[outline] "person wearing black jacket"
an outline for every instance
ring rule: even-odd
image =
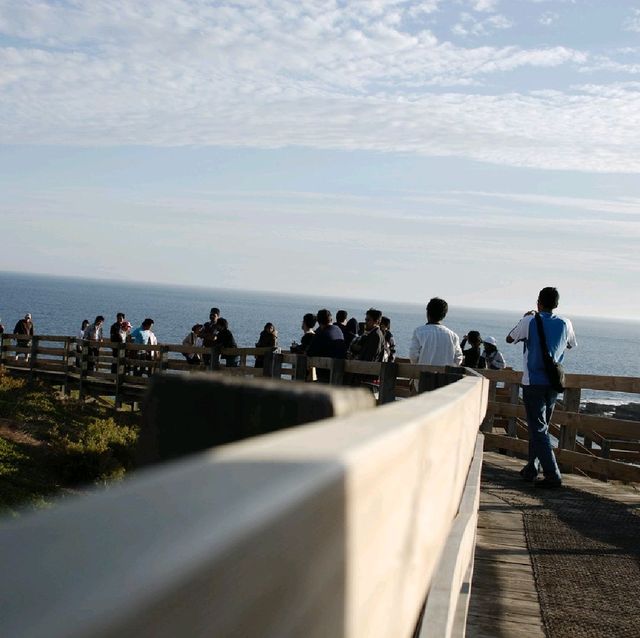
[[[16,347],[29,348],[31,345],[31,338],[34,334],[34,323],[33,325],[31,314],[27,313],[24,318],[19,320],[14,327],[14,334],[18,335],[16,339]],[[27,352],[24,355],[25,362],[29,360],[30,356]],[[18,353],[14,359],[18,360]]]
[[[228,328],[228,323],[226,319],[219,317],[215,325],[217,330],[216,347],[220,353],[224,349],[238,347],[232,333]],[[238,367],[239,363],[239,355],[226,355],[222,354],[221,358],[225,360],[226,367]]]
[[[116,316],[116,322],[111,325],[110,330],[110,342],[117,344],[122,344],[126,343],[126,331],[123,330],[123,323],[125,320],[125,313],[119,312]],[[111,373],[117,373],[118,364],[116,360],[118,355],[118,349],[112,349],[112,355],[114,359],[111,366]]]
[[[313,329],[316,323],[316,316],[312,313],[308,313],[304,315],[301,327],[303,331],[303,335],[299,344],[294,341],[291,345],[290,351],[295,354],[306,354],[315,333]]]
[[[477,369],[483,369],[487,367],[485,358],[482,354],[481,349],[483,342],[479,332],[475,330],[473,330],[463,337],[460,345],[463,353],[463,359],[462,366]],[[470,347],[465,351],[465,346],[468,343]]]
[[[269,322],[265,324],[264,328],[260,334],[258,340],[255,344],[256,348],[277,348],[277,331],[273,323]],[[260,368],[264,367],[264,355],[257,355],[255,358],[255,367]]]
[[[346,348],[343,333],[339,326],[332,324],[332,313],[327,309],[320,309],[317,314],[317,319],[319,326],[318,330],[311,341],[306,354],[310,357],[327,357],[337,359],[344,359],[346,356]],[[330,379],[330,371],[327,369],[317,369],[317,378],[319,382],[325,383],[329,383]]]
[[[353,341],[350,348],[351,358],[363,361],[383,361],[385,349],[385,341],[384,336],[380,328],[380,322],[382,315],[382,311],[371,308],[366,312],[365,319],[364,333]]]

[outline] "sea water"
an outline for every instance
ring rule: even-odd
[[[412,331],[425,321],[425,304],[416,304],[292,294],[111,281],[0,272],[0,317],[7,332],[12,332],[16,322],[28,312],[32,313],[36,334],[78,335],[83,318],[92,321],[98,315],[105,316],[106,331],[115,318],[116,312],[122,311],[136,328],[146,316],[155,319],[154,330],[160,343],[179,344],[194,324],[207,321],[211,306],[219,307],[239,346],[253,347],[265,323],[270,321],[277,327],[280,347],[286,348],[301,337],[301,322],[303,314],[327,307],[334,313],[342,308],[362,322],[367,308],[376,306],[390,319],[398,356],[407,357]],[[578,341],[578,349],[566,352],[564,364],[567,372],[599,375],[640,376],[639,322],[571,316]],[[505,336],[528,308],[521,312],[463,308],[452,304],[444,323],[461,336],[472,330],[478,330],[483,337],[494,336],[510,367],[522,370],[522,344],[506,345]],[[640,400],[639,396],[607,392],[583,391],[583,399],[620,403]]]

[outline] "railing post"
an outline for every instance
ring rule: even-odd
[[[575,451],[576,447],[577,427],[573,426],[561,425],[560,428],[559,448],[568,450]],[[564,411],[571,412],[579,412],[581,392],[580,388],[567,388],[564,392]],[[569,473],[573,471],[573,466],[562,463],[562,471]]]
[[[64,343],[64,380],[63,384],[62,389],[63,396],[67,396],[69,392],[69,368],[70,344],[71,338],[66,336]]]
[[[80,364],[79,387],[79,399],[82,400],[84,396],[85,388],[85,382],[87,377],[88,371],[89,345],[87,341],[83,340],[82,345]]]
[[[423,371],[419,373],[418,389],[418,393],[421,393],[435,390],[438,387],[437,382],[437,373],[427,371]]]
[[[294,380],[299,381],[306,381],[307,375],[308,359],[306,355],[296,355],[295,372]]]
[[[220,353],[219,349],[215,346],[210,348],[210,363],[209,368],[212,372],[220,369]]]
[[[114,396],[116,410],[122,407],[122,386],[126,373],[126,366],[125,362],[126,354],[126,343],[119,343],[116,344],[116,368],[115,391],[115,398]]]
[[[35,335],[32,337],[31,346],[29,366],[29,378],[31,382],[35,376],[37,361],[37,351],[40,337]]]
[[[275,353],[273,357],[272,376],[277,379],[281,379],[283,359],[283,355],[280,353]]]
[[[520,390],[520,385],[517,383],[511,383],[510,386],[510,399],[509,403],[516,406],[519,404]],[[512,437],[517,438],[517,417],[508,417],[508,428],[507,432],[508,436]]]
[[[345,359],[332,359],[332,364],[330,370],[330,381],[329,381],[331,385],[340,385],[340,386],[344,384],[345,365]]]
[[[264,354],[263,362],[262,377],[273,377],[273,366],[275,351],[270,351]]]
[[[494,416],[490,406],[480,428],[481,432],[486,433],[491,433],[493,429]],[[490,379],[488,395],[488,400],[489,404],[490,404],[496,401],[497,391],[497,382]]]
[[[168,369],[168,364],[169,346],[165,345],[161,345],[159,352],[160,359],[159,364],[159,368],[160,372],[164,372]]]
[[[381,367],[379,381],[378,405],[394,402],[396,398],[395,391],[398,367],[396,363],[392,362],[381,363]]]
[[[4,363],[5,358],[4,351],[4,333],[0,333],[0,365],[1,367]]]

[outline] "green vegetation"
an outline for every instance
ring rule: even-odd
[[[87,484],[105,483],[123,477],[126,471],[133,467],[133,453],[138,433],[137,422],[138,416],[129,412],[116,412],[110,405],[96,401],[85,402],[62,397],[46,384],[14,378],[0,371],[0,514],[16,514],[19,508],[26,506],[37,507],[44,506],[52,496],[67,493]]]

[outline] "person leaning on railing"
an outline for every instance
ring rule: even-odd
[[[16,347],[29,348],[31,345],[31,338],[34,334],[34,323],[33,325],[31,314],[27,313],[24,318],[19,320],[14,327],[14,334],[16,334]],[[28,361],[30,357],[29,353],[23,353],[24,361]],[[17,361],[19,357],[19,353],[16,353],[15,360]]]
[[[201,333],[203,328],[203,324],[196,324],[192,326],[190,333],[185,336],[182,342],[182,345],[193,347],[196,347],[202,344]],[[189,364],[196,365],[200,363],[202,359],[199,354],[188,352],[183,353],[183,355]]]
[[[111,343],[120,344],[124,344],[126,341],[127,334],[125,330],[122,329],[125,322],[125,314],[119,311],[116,316],[116,321],[110,326],[110,339]],[[113,348],[112,353],[113,359],[111,369],[111,373],[117,373],[118,361],[117,363],[118,350]]]
[[[86,327],[84,334],[84,339],[94,342],[103,342],[103,331],[104,317],[100,315],[95,318],[94,323]],[[97,347],[90,347],[89,350],[88,371],[92,371],[97,368],[99,353],[99,346]]]
[[[227,320],[221,317],[217,321],[216,326],[218,330],[216,341],[216,348],[219,354],[223,349],[238,348],[232,333],[229,329]],[[239,367],[239,356],[222,354],[221,358],[225,360],[226,367]]]
[[[276,348],[278,341],[278,333],[273,323],[269,322],[265,324],[264,328],[260,334],[258,340],[255,345],[258,348]],[[264,364],[264,355],[257,355],[255,358],[255,368],[263,368]]]
[[[140,327],[137,328],[131,332],[131,342],[140,345],[157,345],[157,338],[151,329],[154,324],[154,320],[150,318],[145,318]],[[150,366],[146,365],[144,366],[134,366],[134,376],[141,376],[145,374],[150,377]],[[153,352],[139,350],[135,358],[144,361],[151,361]]]

